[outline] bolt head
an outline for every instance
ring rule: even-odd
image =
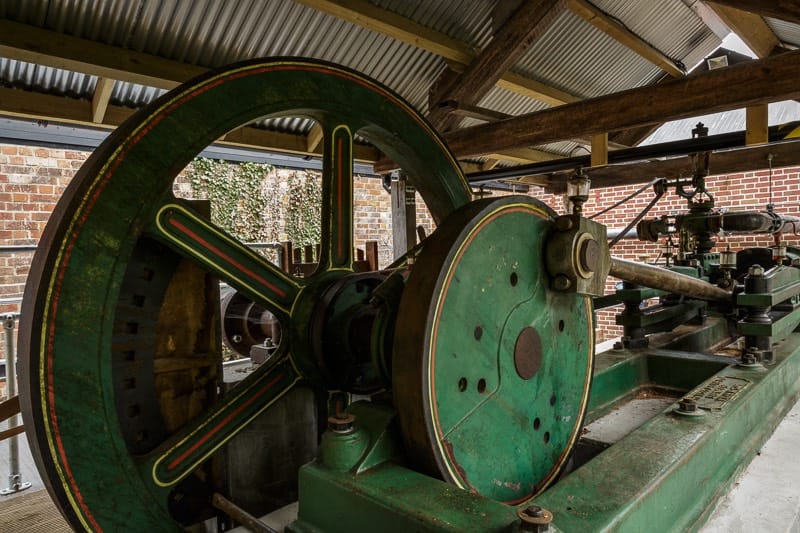
[[[571,287],[572,283],[570,279],[566,276],[562,274],[558,274],[553,281],[553,285],[554,289],[561,291],[566,291]]]
[[[748,275],[752,277],[758,277],[763,276],[765,272],[763,267],[757,264],[751,266],[748,270]]]

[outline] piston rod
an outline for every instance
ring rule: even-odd
[[[612,257],[611,262],[610,275],[628,282],[687,296],[698,299],[713,301],[723,301],[731,299],[730,293],[705,281],[655,266]]]

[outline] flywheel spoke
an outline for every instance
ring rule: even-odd
[[[323,149],[324,153],[322,187],[322,236],[320,270],[353,270],[354,257],[353,242],[353,173],[352,132],[346,124],[325,125],[324,130]]]
[[[274,313],[284,318],[288,317],[292,306],[301,288],[301,282],[293,278],[234,238],[195,214],[185,207],[175,203],[168,203],[158,211],[152,231],[157,238],[165,242],[183,255],[198,263],[218,277],[254,301],[266,306]]]
[[[302,378],[289,357],[285,357],[275,364],[262,366],[244,380],[207,413],[201,415],[140,461],[140,467],[146,477],[150,477],[158,487],[169,487],[183,479],[212,454],[245,427],[256,417],[290,390]]]

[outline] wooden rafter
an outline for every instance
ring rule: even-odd
[[[24,118],[44,119],[73,124],[112,128],[116,127],[133,114],[136,110],[118,106],[108,105],[101,124],[93,122],[94,115],[91,101],[81,100],[16,89],[0,88],[0,114]],[[227,134],[220,144],[252,148],[266,149],[300,155],[321,155],[321,147],[317,146],[312,150],[308,149],[308,140],[306,136],[281,133],[250,127],[242,127]],[[370,163],[376,161],[380,153],[377,149],[361,145],[354,145],[355,160]]]
[[[91,102],[92,114],[92,122],[102,125],[105,114],[115,82],[115,80],[107,78],[98,78]]]
[[[319,124],[315,122],[307,136],[307,146],[306,148],[309,153],[315,152],[323,139],[323,132],[322,128]]]
[[[476,54],[467,44],[452,38],[444,34],[430,29],[409,19],[376,6],[365,0],[294,0],[298,3],[390,37],[440,56],[445,59],[461,65],[469,65]],[[562,91],[518,75],[507,73],[500,78],[498,85],[510,90],[554,105],[565,103],[577,98]]]
[[[800,1],[796,0],[709,0],[710,2],[722,4],[764,16],[797,23],[800,23]]]
[[[208,70],[204,68],[143,53],[108,45],[6,20],[0,20],[0,57],[4,57],[50,67],[64,69],[100,77],[165,89],[171,89],[183,82]]]
[[[518,60],[521,56],[551,24],[563,7],[564,0],[524,0],[513,12],[506,23],[501,26],[491,41],[448,86],[439,97],[443,99],[452,100],[466,104],[476,104]],[[435,127],[441,129],[447,122],[447,113],[441,106],[432,108],[429,118]]]
[[[760,15],[725,5],[711,3],[710,6],[730,30],[740,37],[745,44],[760,58],[767,57],[780,47],[780,41],[772,30]]]
[[[582,136],[694,116],[701,113],[712,113],[764,103],[800,97],[800,51],[792,51],[760,60],[711,71],[700,75],[671,80],[657,85],[643,87],[562,106],[501,121],[467,128],[445,134],[445,138],[458,158],[530,146]]]
[[[587,0],[570,0],[566,3],[568,9],[614,39],[665,71],[673,77],[681,77],[685,75],[684,71],[677,66],[674,61],[605,13]]]

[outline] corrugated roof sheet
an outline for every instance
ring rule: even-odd
[[[517,73],[533,78],[564,90],[581,98],[590,98],[649,83],[655,80],[662,71],[637,54],[569,11],[564,11],[526,53],[513,69]]]
[[[721,44],[721,41],[682,0],[663,0],[656,2],[646,2],[626,0],[592,0],[597,7],[619,20],[624,26],[665,55],[682,63],[689,69]]]
[[[765,18],[767,23],[776,35],[780,41],[796,46],[800,47],[800,24],[795,24],[790,22],[769,18]]]
[[[288,0],[0,0],[0,16],[83,38],[211,68],[242,59],[262,56],[291,55],[319,58],[352,67],[392,87],[421,112],[427,113],[427,92],[447,64],[441,57]],[[650,83],[662,75],[660,69],[565,9],[537,42],[526,53],[513,70],[586,99]],[[690,66],[712,51],[720,41],[681,0],[638,2],[634,0],[592,0],[596,5],[666,54]],[[371,0],[374,4],[479,49],[489,43],[494,30],[496,11],[501,19],[514,6],[499,3],[507,0]],[[1,84],[89,99],[97,81],[94,77],[0,58]],[[512,115],[538,111],[547,105],[496,87],[481,100],[480,105]],[[164,91],[118,81],[112,95],[113,104],[138,107],[157,97]],[[282,131],[306,132],[312,124],[307,120],[292,118],[266,121],[263,126]],[[561,153],[574,149],[574,143],[558,143],[551,147]],[[782,30],[785,34],[797,30],[794,24]]]
[[[706,115],[666,123],[640,144],[646,145],[691,138],[691,130],[701,121],[709,130],[709,135],[741,131],[745,130],[746,122],[744,109]],[[784,101],[769,104],[768,111],[768,122],[770,126],[777,125],[793,121],[800,120],[800,103],[793,101]]]

